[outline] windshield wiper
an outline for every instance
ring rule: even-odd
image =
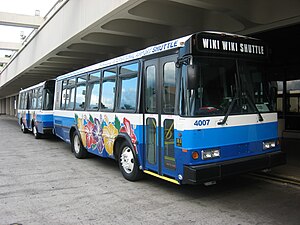
[[[254,109],[256,113],[257,113],[259,117],[259,121],[261,122],[264,121],[264,120],[261,114],[257,108],[253,100],[250,96],[248,91],[246,89],[245,95],[246,93],[246,98],[248,99],[250,104]]]
[[[226,122],[229,116],[229,115],[231,112],[235,102],[240,99],[239,98],[238,96],[237,98],[237,94],[233,99],[230,105],[229,106],[227,111],[222,121],[220,121],[216,124],[220,125],[224,125]],[[249,95],[246,90],[246,98],[248,99],[251,106],[252,107],[253,107],[255,111],[258,115],[259,117],[259,121],[264,121],[264,120],[261,114],[255,105],[253,100],[249,97]]]
[[[236,94],[229,106],[227,111],[222,121],[220,121],[216,124],[220,125],[224,125],[226,122],[230,113],[231,113],[233,107],[235,102],[239,99],[238,95]]]

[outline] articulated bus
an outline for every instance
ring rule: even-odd
[[[53,131],[53,108],[54,96],[55,80],[48,80],[31,87],[24,89],[19,92],[18,115],[18,121],[20,126],[23,133],[27,133],[28,131],[32,131],[36,139],[40,138],[44,134],[51,134]]]
[[[194,184],[212,182],[237,174],[274,167],[285,163],[285,155],[280,148],[277,132],[277,114],[274,110],[276,89],[268,81],[267,66],[268,58],[268,48],[262,41],[244,36],[214,32],[200,32],[106,61],[60,76],[56,80],[54,110],[54,131],[58,137],[71,144],[71,148],[77,158],[85,158],[89,153],[117,160],[123,176],[130,181],[138,180],[144,173],[178,184]]]

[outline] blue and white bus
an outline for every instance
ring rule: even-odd
[[[23,133],[27,133],[28,131],[32,131],[36,139],[40,138],[44,134],[51,134],[53,130],[53,108],[54,96],[55,80],[48,80],[28,88],[24,89],[19,92],[18,115],[18,121],[20,126]]]
[[[56,135],[71,144],[71,148],[77,158],[85,158],[89,153],[117,160],[121,171],[125,178],[132,181],[139,179],[143,172],[177,184],[195,184],[219,180],[232,175],[274,167],[285,163],[285,154],[281,151],[277,134],[277,114],[275,110],[275,88],[270,84],[267,72],[268,48],[262,41],[248,37],[225,33],[211,32],[201,32],[173,40],[71,72],[58,77],[56,81],[54,116],[54,126]]]

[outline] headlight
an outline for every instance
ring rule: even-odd
[[[264,141],[263,144],[263,150],[268,150],[276,147],[276,140],[272,140],[270,141]]]
[[[202,160],[212,159],[215,158],[219,158],[220,156],[220,150],[218,149],[210,149],[206,150],[202,150],[201,152]]]

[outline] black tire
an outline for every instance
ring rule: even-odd
[[[140,179],[141,179],[143,173],[142,172],[139,168],[139,164],[135,153],[132,148],[127,142],[123,142],[120,147],[118,160],[119,166],[119,167],[124,178],[130,181],[136,181]]]
[[[73,135],[72,136],[71,145],[71,149],[74,154],[76,158],[81,159],[87,158],[88,154],[88,153],[84,146],[82,145],[81,140],[77,131],[74,131]]]
[[[37,127],[34,125],[33,124],[32,131],[35,139],[40,139],[42,135],[42,134],[39,133]]]
[[[24,133],[28,133],[28,130],[25,126],[23,122],[21,122],[21,131]]]

